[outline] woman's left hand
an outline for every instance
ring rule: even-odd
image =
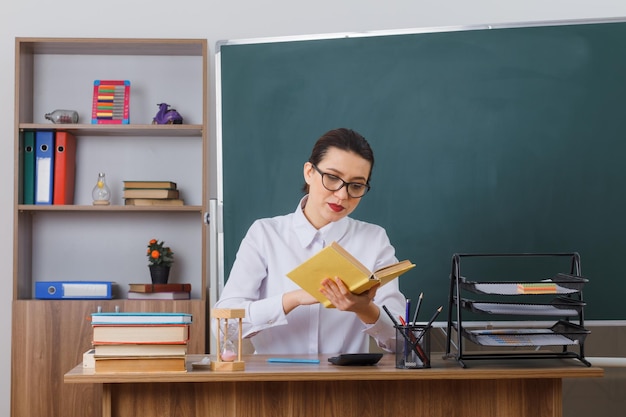
[[[322,281],[320,291],[323,295],[327,297],[336,308],[342,311],[350,311],[356,313],[363,322],[372,324],[377,321],[380,313],[379,308],[372,302],[379,286],[379,284],[360,294],[351,293],[347,287],[338,276],[333,279],[327,278]]]

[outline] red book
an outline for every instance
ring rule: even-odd
[[[132,283],[128,285],[130,287],[129,291],[132,292],[153,293],[156,292],[191,292],[191,283],[171,283],[159,284],[137,283]]]
[[[70,205],[74,203],[75,174],[76,158],[76,139],[74,135],[68,132],[56,131],[54,157],[55,161],[54,165],[53,186],[53,205]]]
[[[129,300],[185,300],[190,299],[190,292],[139,292],[129,291],[127,296]]]

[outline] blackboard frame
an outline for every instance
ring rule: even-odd
[[[343,126],[354,128],[371,141],[376,157],[371,193],[352,216],[386,227],[400,259],[409,258],[419,266],[401,278],[400,284],[407,297],[415,298],[424,290],[426,310],[446,303],[451,255],[460,252],[580,252],[583,276],[590,280],[585,292],[587,320],[625,320],[620,296],[626,292],[619,253],[626,248],[626,198],[618,194],[625,171],[621,164],[626,125],[621,122],[620,104],[626,93],[626,60],[611,53],[626,47],[626,23],[619,19],[519,23],[445,28],[223,41],[216,46],[218,182],[218,203],[222,208],[221,225],[224,241],[219,279],[226,278],[242,236],[255,218],[291,213],[300,197],[301,168],[315,139],[328,129]],[[403,87],[393,79],[411,80],[420,70],[429,75]],[[550,276],[558,270],[525,271]],[[425,54],[420,61],[415,58],[417,52]],[[425,94],[415,96],[416,86]],[[402,70],[411,64],[413,72]]]

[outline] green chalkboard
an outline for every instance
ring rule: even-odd
[[[586,319],[626,319],[622,300],[626,291],[625,262],[626,244],[626,22],[573,22],[549,25],[356,36],[341,36],[313,39],[278,39],[255,42],[223,42],[218,44],[221,132],[223,195],[224,269],[227,276],[241,240],[254,219],[293,212],[301,195],[302,167],[316,138],[329,129],[349,126],[368,138],[377,156],[370,191],[352,216],[385,226],[400,259],[410,258],[418,267],[400,278],[401,289],[412,299],[425,292],[424,311],[447,303],[451,258],[454,253],[512,253],[579,252],[583,275],[590,280],[584,291]],[[488,264],[478,275],[496,271],[507,277],[523,271],[527,279],[546,278],[558,271],[544,265],[528,272],[523,266],[508,269]]]

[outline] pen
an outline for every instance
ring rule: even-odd
[[[402,326],[406,326],[407,324],[404,318],[400,315],[399,316],[400,323]],[[404,351],[407,352],[408,350],[408,348],[409,342],[405,336]],[[407,328],[406,330],[411,337],[412,335],[410,329]],[[412,337],[411,338],[411,343],[412,343],[414,338]]]
[[[406,299],[405,308],[405,324],[408,323],[409,323],[410,317],[411,300],[408,298]]]
[[[413,319],[413,323],[417,323],[417,319],[421,305],[423,297],[423,291],[419,296],[416,308]]]
[[[317,359],[311,359],[289,358],[269,358],[268,357],[267,362],[272,363],[291,363],[312,364],[319,364],[321,360]]]

